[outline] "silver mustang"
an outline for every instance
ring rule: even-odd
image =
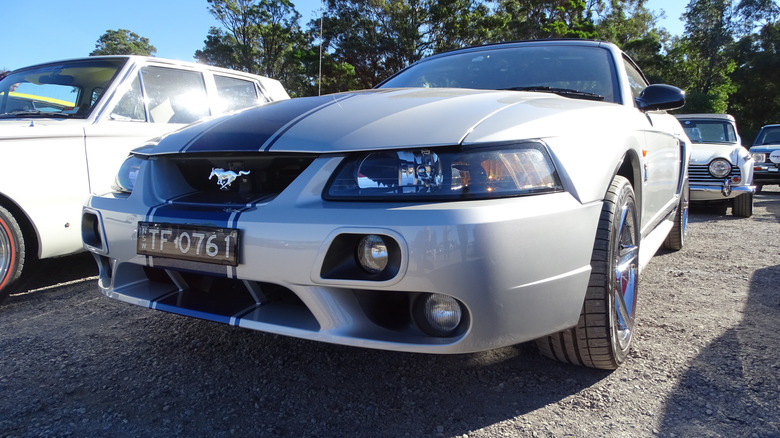
[[[99,288],[109,297],[137,305],[262,331],[353,346],[426,353],[467,353],[536,340],[542,353],[558,360],[612,370],[624,361],[634,336],[638,273],[660,246],[678,250],[684,242],[687,219],[687,139],[678,121],[663,111],[684,105],[684,92],[668,85],[649,85],[636,65],[613,44],[579,41],[535,41],[475,47],[432,56],[405,69],[372,90],[280,101],[196,124],[135,150],[119,171],[113,193],[92,197],[84,208],[82,230],[85,248],[93,253],[100,269]]]

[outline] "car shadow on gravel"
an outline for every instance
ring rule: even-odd
[[[123,395],[123,410],[136,403],[144,410],[137,414],[158,437],[186,431],[187,436],[212,435],[214,431],[230,431],[238,436],[360,436],[383,437],[412,436],[462,436],[479,429],[517,418],[574,395],[604,379],[608,372],[565,365],[540,357],[534,345],[529,343],[476,354],[443,356],[368,350],[304,341],[190,320],[190,324],[177,324],[178,328],[168,339],[154,339],[154,348],[130,347],[135,351],[144,351],[136,360],[140,363],[126,363],[123,374],[125,381],[116,382],[109,392]],[[540,424],[522,421],[511,424],[512,435],[529,436],[540,428]],[[605,401],[593,400],[571,408],[596,409]],[[215,355],[214,348],[221,349],[220,342],[229,342],[231,351]],[[219,381],[233,383],[225,386],[203,376],[220,375]],[[284,352],[284,356],[266,355],[267,351]],[[143,400],[132,401],[134,394],[143,394]],[[165,382],[159,380],[148,376],[165,376]],[[148,343],[148,339],[134,342]]]
[[[707,436],[733,436],[780,437],[780,361],[778,357],[777,347],[780,343],[780,296],[777,286],[780,282],[780,264],[755,271],[750,281],[749,295],[744,309],[733,309],[743,314],[741,322],[704,348],[692,361],[676,389],[667,401],[660,429],[660,436],[701,436],[703,431],[708,431]],[[778,249],[771,249],[776,255]]]
[[[84,252],[78,254],[34,261],[25,267],[22,275],[15,285],[11,295],[12,299],[21,295],[44,291],[67,283],[97,276],[98,272],[97,266],[91,254]]]

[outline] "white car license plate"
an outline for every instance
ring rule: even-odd
[[[214,264],[237,266],[238,261],[239,234],[237,229],[200,226],[179,224],[144,222],[138,222],[137,253],[143,255],[165,257]]]

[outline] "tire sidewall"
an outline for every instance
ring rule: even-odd
[[[5,245],[3,257],[0,261],[0,302],[11,293],[12,286],[21,274],[24,257],[24,245],[20,228],[11,214],[4,208],[0,206],[0,239],[2,244]]]
[[[626,179],[621,179],[618,194],[615,200],[612,225],[610,231],[609,263],[608,270],[609,274],[607,299],[611,342],[614,358],[617,364],[621,364],[625,359],[632,346],[635,323],[636,307],[639,285],[638,266],[634,266],[635,271],[634,280],[634,291],[631,303],[631,316],[628,326],[632,332],[625,345],[621,345],[618,333],[619,328],[618,313],[616,302],[618,291],[620,287],[614,275],[616,268],[620,245],[621,219],[623,205],[630,209],[626,219],[630,221],[633,234],[633,241],[635,245],[639,246],[639,216],[633,189]]]

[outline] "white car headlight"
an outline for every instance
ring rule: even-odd
[[[115,178],[114,184],[112,185],[112,189],[118,192],[125,193],[132,193],[140,168],[140,167],[144,160],[131,155],[122,164]]]
[[[731,163],[724,159],[715,159],[710,163],[709,167],[709,171],[712,176],[716,178],[724,178],[730,174],[732,168]]]
[[[464,150],[457,148],[437,148],[372,152],[355,155],[346,159],[339,168],[325,190],[324,197],[330,200],[361,199],[392,200],[460,200],[490,198],[552,192],[563,190],[551,157],[542,143],[527,142]]]
[[[766,155],[767,154],[763,153],[753,152],[755,153],[751,153],[751,155],[757,164],[758,163],[765,163],[766,161]]]

